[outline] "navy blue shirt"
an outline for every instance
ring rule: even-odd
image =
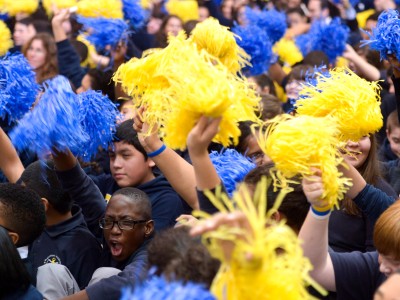
[[[122,288],[127,286],[134,285],[141,283],[144,279],[147,273],[148,265],[147,252],[147,248],[148,240],[143,245],[133,253],[128,260],[120,273],[111,277],[103,279],[96,283],[87,287],[86,291],[90,300],[99,300],[103,299],[108,300],[119,300],[121,297],[121,292]]]
[[[28,258],[32,263],[34,270],[47,263],[56,263],[61,264],[67,267],[76,280],[81,289],[86,287],[90,280],[95,270],[100,266],[102,249],[100,244],[87,227],[82,214],[81,210],[78,206],[74,206],[72,210],[72,218],[52,226],[46,228],[39,237],[32,244],[29,251]]]
[[[353,252],[349,253],[329,253],[332,261],[335,274],[337,300],[367,300],[371,299],[372,300],[376,289],[386,280],[386,276],[379,271],[378,254],[377,252],[369,252],[365,253],[357,252]]]

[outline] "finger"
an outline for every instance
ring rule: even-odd
[[[207,117],[203,115],[204,116],[201,116],[194,128],[194,131],[196,131],[200,133],[204,132],[204,131],[207,126],[208,122],[209,122],[208,117]]]

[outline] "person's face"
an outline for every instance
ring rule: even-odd
[[[302,84],[306,82],[305,81],[299,80],[292,80],[285,86],[287,98],[293,99],[297,99],[299,95],[299,93],[302,89],[303,88]]]
[[[372,30],[376,27],[377,23],[377,21],[373,20],[368,20],[365,25],[363,29],[368,32],[371,33],[372,33]],[[369,36],[362,30],[360,31],[363,39],[369,39]]]
[[[243,154],[252,159],[253,162],[258,166],[266,164],[272,162],[272,161],[261,149],[256,139],[253,135],[250,135],[247,139],[247,152]]]
[[[210,15],[209,10],[205,7],[199,7],[199,21],[202,22],[207,19]]]
[[[22,46],[28,42],[36,33],[35,28],[31,25],[25,25],[20,23],[16,23],[14,29],[13,35],[14,43],[17,46]]]
[[[288,0],[287,5],[288,8],[295,8],[300,6],[301,2],[301,0]]]
[[[160,29],[162,23],[162,19],[151,17],[147,24],[147,33],[150,34],[156,34]]]
[[[247,24],[247,20],[246,18],[245,11],[246,7],[244,6],[242,6],[238,8],[237,13],[237,21],[239,25],[243,25],[242,26]]]
[[[375,0],[373,1],[375,9],[375,10],[379,12],[384,10],[386,6],[385,2],[387,2],[387,0]]]
[[[291,13],[287,15],[288,19],[288,26],[291,28],[293,28],[299,25],[300,24],[306,24],[307,22],[307,18],[304,16],[299,15],[301,14],[295,13]]]
[[[378,259],[380,267],[379,267],[380,272],[384,274],[384,275],[388,277],[389,276],[396,271],[400,269],[400,261],[394,259],[390,256],[379,254]]]
[[[47,53],[45,49],[41,40],[37,39],[33,40],[30,46],[27,51],[27,59],[30,65],[34,70],[39,68],[43,66],[45,64],[46,60]]]
[[[103,229],[104,237],[110,249],[113,258],[117,261],[124,261],[130,257],[142,244],[147,236],[151,234],[152,230],[151,226],[151,222],[147,223],[135,224],[133,229],[127,230],[121,230],[115,222],[111,229]],[[141,220],[150,221],[143,218],[139,208],[134,201],[123,195],[116,195],[111,198],[107,206],[104,219],[113,221],[128,220],[138,221]]]
[[[400,128],[394,127],[393,129],[392,127],[390,134],[388,130],[387,131],[387,137],[389,141],[392,152],[398,157],[400,157]]]
[[[312,21],[317,20],[321,18],[323,18],[327,16],[325,12],[321,10],[321,4],[320,0],[310,0],[308,4],[309,16],[311,20]]]
[[[154,162],[150,159],[145,160],[143,154],[137,150],[134,146],[124,142],[114,142],[114,149],[109,149],[110,163],[110,167],[111,173],[118,186],[122,188],[125,187],[134,187],[149,181],[153,179],[152,167],[154,166]]]
[[[90,75],[86,74],[83,78],[81,84],[81,85],[77,90],[77,94],[78,94],[82,93],[91,89],[91,82]]]
[[[165,32],[166,34],[170,34],[174,36],[177,36],[180,30],[182,30],[182,24],[180,20],[176,18],[170,18],[167,23],[165,27]]]
[[[232,19],[232,14],[233,4],[234,4],[232,0],[228,0],[223,2],[221,9],[223,16],[228,19]]]
[[[121,123],[129,119],[133,119],[136,115],[136,111],[132,101],[124,101],[122,105],[120,107],[120,111],[123,117],[120,121]]]
[[[371,142],[369,137],[365,136],[360,140],[358,142],[348,141],[346,145],[346,150],[347,150],[352,154],[350,155],[346,155],[346,158],[350,164],[356,168],[358,168],[362,166],[366,160],[368,156],[369,152],[371,148]]]

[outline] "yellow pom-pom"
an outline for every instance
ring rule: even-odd
[[[77,0],[42,0],[43,7],[44,7],[46,11],[49,16],[52,15],[53,7],[54,6],[58,8],[56,9],[64,9],[73,7],[77,5]]]
[[[170,15],[175,15],[182,19],[184,23],[191,20],[198,20],[199,16],[198,7],[198,2],[195,0],[168,0],[168,1],[165,6]]]
[[[272,160],[278,173],[274,183],[276,187],[287,187],[289,179],[297,175],[304,177],[312,175],[311,167],[318,168],[322,171],[322,179],[324,186],[324,193],[323,198],[328,202],[330,207],[334,206],[338,207],[338,200],[342,200],[351,182],[346,178],[342,178],[342,173],[337,169],[343,160],[337,147],[339,143],[337,126],[334,118],[327,117],[323,118],[304,116],[292,117],[288,115],[283,115],[275,118],[268,122],[269,127],[266,133],[260,133],[258,139],[259,144],[261,148]]]
[[[140,3],[140,5],[143,7],[141,8],[147,9],[151,9],[152,1],[153,0],[141,0]]]
[[[379,93],[380,87],[377,82],[370,82],[361,78],[353,72],[347,68],[337,68],[329,72],[330,76],[319,75],[316,86],[310,85],[305,86],[300,92],[300,95],[308,98],[299,99],[296,104],[298,114],[318,117],[322,117],[330,115],[336,119],[340,133],[339,139],[345,143],[349,140],[356,141],[360,140],[362,137],[378,131],[383,125],[382,116],[380,108],[380,97]]]
[[[219,24],[219,21],[213,18],[209,18],[206,20],[196,25],[196,26],[192,32],[190,38],[197,46],[199,50],[204,49],[210,54],[216,57],[233,73],[237,73],[244,67],[251,64],[249,63],[250,57],[244,50],[237,45],[234,35],[228,28]]]
[[[123,19],[122,2],[121,0],[99,0],[95,1],[91,0],[80,0],[77,5],[78,8],[77,13],[85,17],[100,17],[116,19]]]
[[[81,62],[81,66],[84,67],[94,68],[97,67],[98,63],[92,59],[92,54],[97,54],[97,53],[94,46],[82,35],[78,35],[77,40],[85,44],[88,49],[88,53],[87,57],[85,61]]]
[[[38,1],[36,0],[4,0],[0,1],[0,11],[1,13],[5,13],[11,16],[15,16],[20,13],[31,14],[35,12],[37,10],[38,6]]]
[[[2,21],[0,21],[0,56],[2,56],[6,54],[11,47],[13,47],[13,43],[11,39],[11,33],[9,29],[6,24]]]
[[[274,53],[278,55],[280,60],[290,66],[292,66],[297,63],[303,60],[303,57],[301,52],[298,48],[293,40],[285,38],[280,39],[273,47],[273,49]]]
[[[203,234],[202,240],[212,255],[221,261],[220,269],[213,282],[211,288],[212,293],[219,299],[235,300],[240,299],[252,299],[267,300],[283,299],[287,300],[308,299],[314,299],[308,292],[306,287],[311,284],[322,293],[325,292],[310,277],[308,273],[313,268],[308,259],[304,257],[300,242],[294,232],[282,222],[275,222],[271,218],[274,209],[267,213],[266,207],[267,181],[264,177],[257,186],[253,198],[245,188],[241,189],[240,193],[236,193],[231,201],[226,195],[206,193],[213,204],[223,212],[242,211],[249,222],[251,232],[247,232],[242,228],[222,226],[216,230]],[[234,250],[228,258],[222,246],[232,242]],[[195,215],[209,218],[204,212],[195,213]]]
[[[204,115],[213,118],[222,117],[220,128],[215,140],[226,146],[232,143],[237,143],[240,132],[236,123],[245,120],[258,120],[255,111],[258,107],[259,99],[247,81],[235,76],[217,59],[204,50],[199,51],[196,45],[186,39],[186,35],[182,32],[176,37],[171,37],[168,46],[161,50],[155,50],[145,53],[144,57],[140,59],[135,58],[125,64],[121,65],[114,76],[115,82],[120,82],[127,94],[138,100],[137,105],[146,107],[145,121],[151,126],[161,125],[160,130],[166,144],[173,149],[184,149],[186,145],[186,139],[188,134],[200,117]]]

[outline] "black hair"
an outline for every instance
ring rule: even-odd
[[[199,21],[195,20],[190,20],[186,22],[183,25],[183,30],[187,33],[185,34],[190,35],[193,30],[197,25],[199,23],[201,23]]]
[[[152,212],[151,203],[146,193],[136,188],[131,187],[128,187],[120,189],[113,193],[112,197],[116,197],[114,196],[120,195],[124,196],[130,200],[132,200],[138,208],[140,212],[142,218],[146,220],[151,220],[152,218]]]
[[[63,214],[71,211],[72,206],[73,202],[71,198],[67,192],[63,188],[58,178],[54,168],[54,163],[52,160],[48,160],[45,162],[37,161],[29,165],[24,171],[21,178],[25,185],[30,188],[37,192],[41,198],[45,198],[58,213]]]
[[[293,191],[287,194],[283,200],[279,208],[278,207],[278,211],[283,214],[285,219],[287,220],[286,224],[298,233],[308,213],[310,205],[307,200],[302,188],[302,184],[289,184],[293,189]],[[254,187],[255,187],[260,180],[264,176],[271,178],[270,171],[271,167],[273,167],[273,164],[268,164],[257,167],[251,171],[247,174],[244,180],[245,183]],[[271,209],[275,203],[276,200],[279,194],[280,190],[275,191],[272,182],[267,191],[267,209]],[[295,178],[299,181],[301,179]]]
[[[234,148],[235,150],[244,155],[247,150],[248,147],[247,146],[248,143],[247,138],[250,136],[252,136],[251,126],[256,123],[250,121],[241,121],[243,122],[239,122],[239,129],[241,132],[238,143]]]
[[[268,87],[269,89],[269,94],[276,96],[277,96],[276,89],[273,80],[266,74],[262,74],[253,77],[257,84],[258,85],[260,86],[263,91],[265,87]]]
[[[33,26],[34,20],[32,17],[26,17],[24,18],[16,21],[16,23],[24,24],[22,25],[28,26],[32,24]]]
[[[134,148],[143,154],[145,161],[148,157],[146,152],[141,144],[140,144],[137,133],[133,128],[133,119],[129,119],[123,122],[117,127],[116,132],[113,138],[113,142],[121,142],[126,143],[133,146]]]
[[[306,15],[303,9],[299,6],[298,7],[290,8],[286,11],[286,15],[293,13],[296,13],[300,15],[301,16],[305,17]]]
[[[156,267],[156,271],[157,275],[163,275],[169,280],[181,280],[185,283],[189,281],[204,284],[209,288],[217,272],[220,265],[219,261],[211,256],[207,249],[201,242],[200,238],[189,236],[189,228],[182,226],[181,227],[168,229],[157,234],[148,246],[148,258],[150,267]]]
[[[0,215],[6,224],[2,224],[11,231],[16,233],[19,235],[19,239],[16,245],[18,247],[29,245],[41,234],[45,226],[46,220],[45,211],[39,195],[37,193],[30,189],[17,184],[5,183],[0,183]]]
[[[327,55],[322,51],[317,51],[319,50],[315,51],[312,51],[307,54],[304,58],[302,62],[302,64],[307,65],[309,65],[313,67],[317,66],[318,67],[322,65],[325,65],[327,68],[329,65],[329,59]]]
[[[112,80],[113,72],[112,70],[104,71],[94,68],[88,70],[87,75],[89,75],[91,84],[91,89],[94,90],[98,91],[99,90],[104,94],[108,96],[110,100],[115,101],[115,96],[114,83]]]
[[[29,274],[21,258],[6,229],[0,226],[0,271],[0,299],[6,296],[18,291],[26,291],[29,287],[31,283]]]

